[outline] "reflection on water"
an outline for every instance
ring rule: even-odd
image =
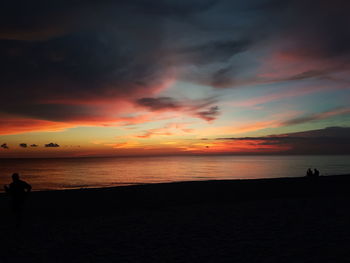
[[[48,159],[0,159],[0,181],[1,185],[9,183],[12,172],[19,172],[26,181],[30,182],[35,190],[101,187],[151,183],[196,180],[229,179],[260,178],[289,177],[303,176],[307,168],[318,168],[323,175],[350,173],[350,156],[190,156],[180,157],[160,157],[94,158]]]

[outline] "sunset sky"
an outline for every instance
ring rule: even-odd
[[[154,1],[138,0],[102,1],[34,0],[30,1],[8,1],[0,8],[0,97],[0,157],[64,157],[193,154],[316,154],[350,154],[350,1],[340,0],[328,1],[266,0],[239,1],[225,0],[172,0]]]

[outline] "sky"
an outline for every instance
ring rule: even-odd
[[[84,1],[52,0],[14,1],[3,3],[0,13],[0,157],[61,157],[218,154],[350,154],[350,2],[343,0],[326,1],[268,0],[234,1],[230,0],[156,0]]]

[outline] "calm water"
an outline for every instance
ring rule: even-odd
[[[0,184],[7,184],[10,180],[10,175],[14,172],[19,172],[24,180],[32,184],[34,190],[63,189],[117,186],[123,185],[183,181],[223,179],[266,178],[303,176],[308,167],[320,169],[322,175],[343,174],[350,174],[350,156],[190,156],[192,157],[141,157],[119,158],[89,158],[55,159],[0,159]]]

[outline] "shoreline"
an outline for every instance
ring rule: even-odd
[[[276,178],[254,179],[218,180],[196,181],[190,181],[121,186],[98,188],[86,188],[63,190],[34,191],[29,194],[28,207],[35,214],[49,216],[59,216],[66,213],[78,216],[89,214],[91,209],[102,214],[111,214],[109,208],[114,207],[124,210],[129,210],[177,206],[183,206],[197,204],[219,204],[224,203],[233,204],[239,202],[279,199],[314,198],[336,197],[343,196],[350,196],[349,185],[350,187],[350,174],[345,175],[321,176],[316,178],[298,177],[286,177]],[[4,193],[0,193],[0,207],[5,207],[9,197]]]
[[[0,220],[0,243],[2,247],[1,262],[129,262],[135,263],[150,262],[254,262],[258,263],[283,262],[341,262],[350,257],[347,241],[350,235],[350,211],[348,207],[350,200],[350,175],[339,175],[314,178],[299,177],[291,178],[184,182],[126,186],[122,187],[32,192],[28,198],[23,225],[19,228],[15,227],[11,213],[4,213]],[[0,198],[0,211],[8,211],[8,197],[3,194]]]
[[[168,185],[185,184],[193,184],[200,183],[198,184],[220,183],[227,183],[231,184],[239,182],[249,183],[248,182],[254,183],[265,182],[289,181],[308,180],[326,180],[320,178],[334,178],[330,180],[332,181],[337,178],[341,178],[350,177],[350,172],[345,174],[325,175],[321,175],[315,178],[309,178],[305,176],[291,177],[259,178],[237,179],[222,179],[196,180],[174,181],[165,182],[149,183],[120,183],[120,185],[107,186],[95,187],[97,186],[74,188],[50,189],[38,190],[32,189],[31,193],[38,193],[59,192],[82,191],[89,191],[110,190],[122,188],[127,187],[127,188],[140,187],[155,186],[159,187]],[[4,190],[0,190],[0,198],[6,194]]]

